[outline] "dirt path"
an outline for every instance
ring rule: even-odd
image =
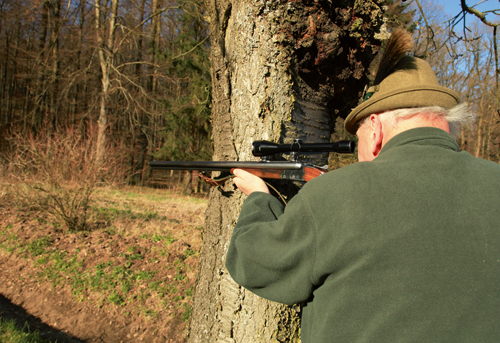
[[[23,308],[12,303],[11,301],[0,294],[0,317],[9,321],[13,320],[19,327],[23,328],[27,327],[30,332],[38,331],[43,339],[60,342],[77,343],[85,342],[85,341],[77,339],[67,333],[57,330],[41,321],[40,318],[31,315]]]

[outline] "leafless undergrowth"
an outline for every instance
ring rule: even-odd
[[[9,139],[11,148],[9,153],[3,156],[3,167],[0,171],[4,185],[0,193],[0,203],[8,204],[22,210],[38,210],[53,217],[61,228],[73,231],[88,230],[89,208],[93,200],[93,196],[96,190],[100,186],[121,182],[125,179],[126,171],[123,155],[118,149],[109,144],[107,157],[104,163],[99,164],[96,155],[96,131],[92,126],[84,132],[74,129],[70,129],[50,135],[45,129],[39,135],[12,133]]]

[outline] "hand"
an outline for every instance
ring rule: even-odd
[[[254,175],[244,170],[240,169],[235,169],[233,172],[235,176],[233,179],[234,184],[241,190],[244,194],[249,195],[254,192],[258,191],[270,194],[269,190],[265,182],[261,178]]]

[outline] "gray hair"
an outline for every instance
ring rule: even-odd
[[[413,108],[405,108],[387,111],[380,114],[379,116],[382,121],[396,127],[400,120],[408,119],[417,115],[442,117],[448,122],[450,129],[450,134],[454,137],[458,137],[463,126],[473,122],[474,116],[467,103],[462,103],[450,109],[446,109],[438,106]]]

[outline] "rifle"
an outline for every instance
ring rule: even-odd
[[[234,169],[242,169],[255,175],[262,178],[273,179],[281,179],[297,181],[308,181],[329,171],[324,167],[320,167],[304,162],[297,162],[297,155],[300,153],[322,153],[326,152],[345,153],[354,153],[355,147],[355,141],[342,141],[330,143],[321,143],[305,144],[300,140],[296,140],[291,144],[279,144],[262,140],[252,142],[252,154],[257,157],[261,157],[261,161],[150,161],[149,165],[152,169],[175,170],[191,170],[200,171],[199,176],[208,183],[213,186],[219,186],[231,177]],[[277,161],[273,160],[273,156],[280,153],[291,153],[290,161]],[[205,175],[209,171],[222,171],[221,175],[217,178],[210,178]]]

